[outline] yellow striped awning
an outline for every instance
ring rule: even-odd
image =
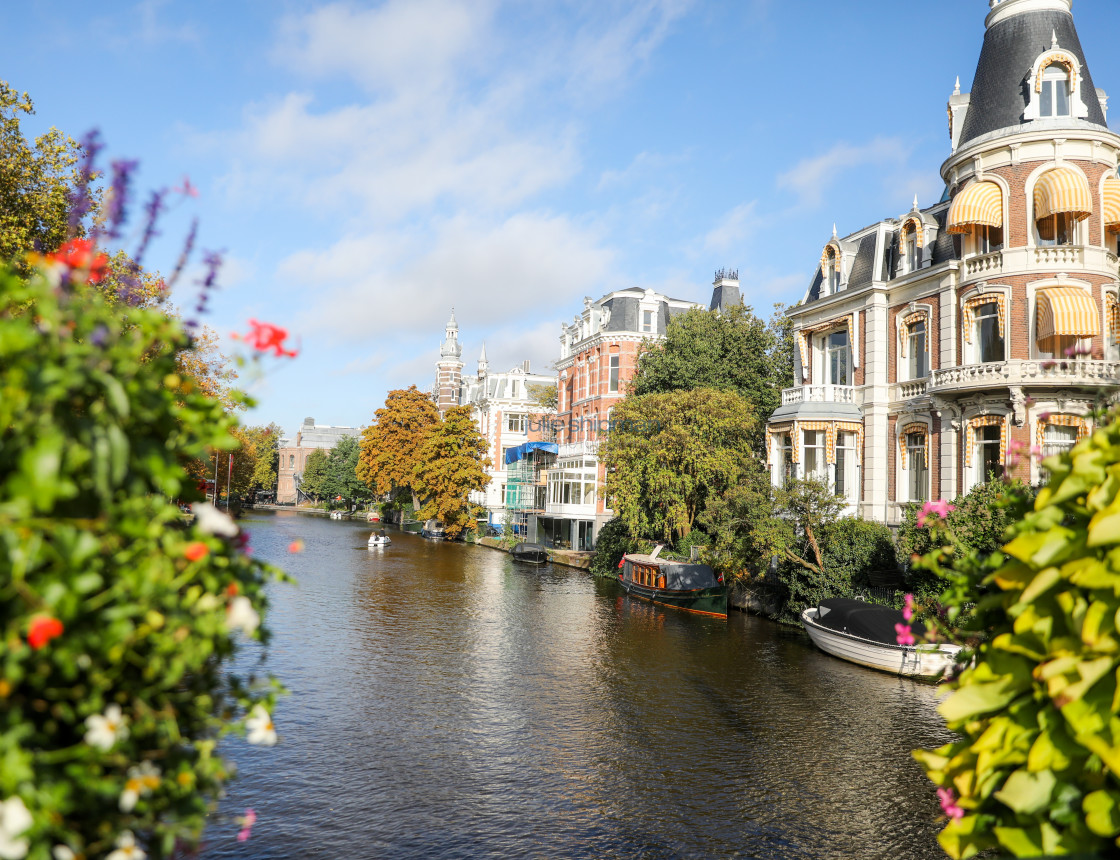
[[[1088,291],[1074,287],[1060,287],[1041,290],[1037,295],[1037,339],[1042,345],[1051,338],[1062,336],[1089,337],[1098,335],[1100,331],[1100,322],[1098,308],[1092,296]]]
[[[1105,296],[1106,317],[1109,337],[1112,343],[1120,342],[1120,303],[1115,293],[1107,292]]]
[[[910,423],[899,429],[897,434],[898,438],[901,467],[907,469],[907,454],[908,436],[913,435],[921,435],[923,440],[925,468],[929,468],[929,454],[930,436],[928,426],[922,423]]]
[[[1042,175],[1035,186],[1034,193],[1035,216],[1036,221],[1054,214],[1069,214],[1076,220],[1083,220],[1089,217],[1092,211],[1092,196],[1087,182],[1083,176],[1070,168],[1055,168]]]
[[[970,184],[954,198],[949,211],[947,222],[947,232],[956,234],[969,233],[975,226],[1003,227],[1003,200],[1000,186],[992,182],[984,181]]]
[[[1036,428],[1036,443],[1039,448],[1043,447],[1045,439],[1045,428],[1049,425],[1073,427],[1077,428],[1078,434],[1078,441],[1087,437],[1089,433],[1088,423],[1084,417],[1075,415],[1057,414],[1051,414],[1038,421]]]
[[[904,240],[908,233],[915,233],[918,248],[924,247],[924,231],[922,223],[916,216],[911,216],[903,222],[900,232],[901,239]]]
[[[1110,232],[1120,232],[1120,178],[1113,175],[1105,179],[1103,191],[1103,201],[1104,227]]]
[[[971,467],[973,460],[973,453],[976,441],[976,432],[980,427],[991,426],[998,426],[1000,430],[1000,443],[999,458],[1000,462],[1004,462],[1006,458],[1007,446],[1007,423],[1004,417],[987,415],[973,418],[966,423],[966,465]]]

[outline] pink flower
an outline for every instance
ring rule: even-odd
[[[184,175],[183,180],[183,186],[172,189],[174,193],[182,194],[185,198],[187,196],[196,198],[200,195],[197,187],[193,186],[188,176]]]
[[[1040,364],[1040,368],[1045,371],[1050,370],[1057,366],[1058,362],[1052,359],[1043,360]]]
[[[925,527],[929,522],[930,517],[935,517],[942,521],[946,520],[949,513],[956,510],[955,506],[951,505],[945,500],[939,500],[925,503],[917,519],[918,528]]]
[[[910,646],[917,644],[911,628],[907,624],[895,624],[896,638],[899,645]]]
[[[299,353],[295,350],[289,350],[283,346],[288,337],[288,330],[269,323],[262,323],[254,319],[249,319],[251,330],[249,334],[243,336],[234,334],[234,337],[245,341],[254,349],[260,352],[267,352],[271,350],[276,357],[295,357]]]
[[[956,799],[954,792],[950,789],[938,788],[937,793],[943,811],[949,818],[956,819],[964,818],[965,811],[955,803]]]
[[[247,841],[250,837],[252,828],[256,820],[256,815],[254,809],[250,808],[245,810],[245,815],[239,819],[242,827],[237,837],[238,841],[243,842]]]
[[[1043,455],[1043,450],[1038,446],[1036,445],[1031,447],[1030,451],[1031,457],[1041,458]]]
[[[912,620],[914,614],[915,604],[914,598],[912,594],[906,594],[904,597],[905,605],[902,612],[904,619],[908,622]]]
[[[1035,399],[1027,395],[1024,399],[1024,405],[1027,407],[1033,406],[1035,402]]]

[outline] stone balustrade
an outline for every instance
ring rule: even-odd
[[[782,397],[782,404],[787,405],[801,403],[835,403],[858,404],[859,400],[856,389],[852,386],[826,385],[805,385],[783,390]]]
[[[961,366],[932,371],[927,391],[931,393],[1020,385],[1060,385],[1120,386],[1120,362],[1083,359],[1035,359],[1031,360],[1018,360]]]

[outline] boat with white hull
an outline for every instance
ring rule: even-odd
[[[909,677],[935,678],[944,674],[955,662],[960,646],[950,644],[922,643],[911,646],[897,644],[895,623],[906,623],[900,611],[851,599],[830,599],[821,601],[818,606],[805,609],[801,615],[803,625],[816,646],[826,653],[844,660],[878,670]],[[908,623],[917,639],[925,635],[925,626],[917,622]]]

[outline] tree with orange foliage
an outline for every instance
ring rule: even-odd
[[[375,422],[362,432],[357,476],[378,494],[406,491],[411,493],[414,509],[419,509],[417,469],[420,449],[429,434],[440,422],[438,409],[430,397],[413,385],[407,389],[389,391],[384,406],[375,413]]]

